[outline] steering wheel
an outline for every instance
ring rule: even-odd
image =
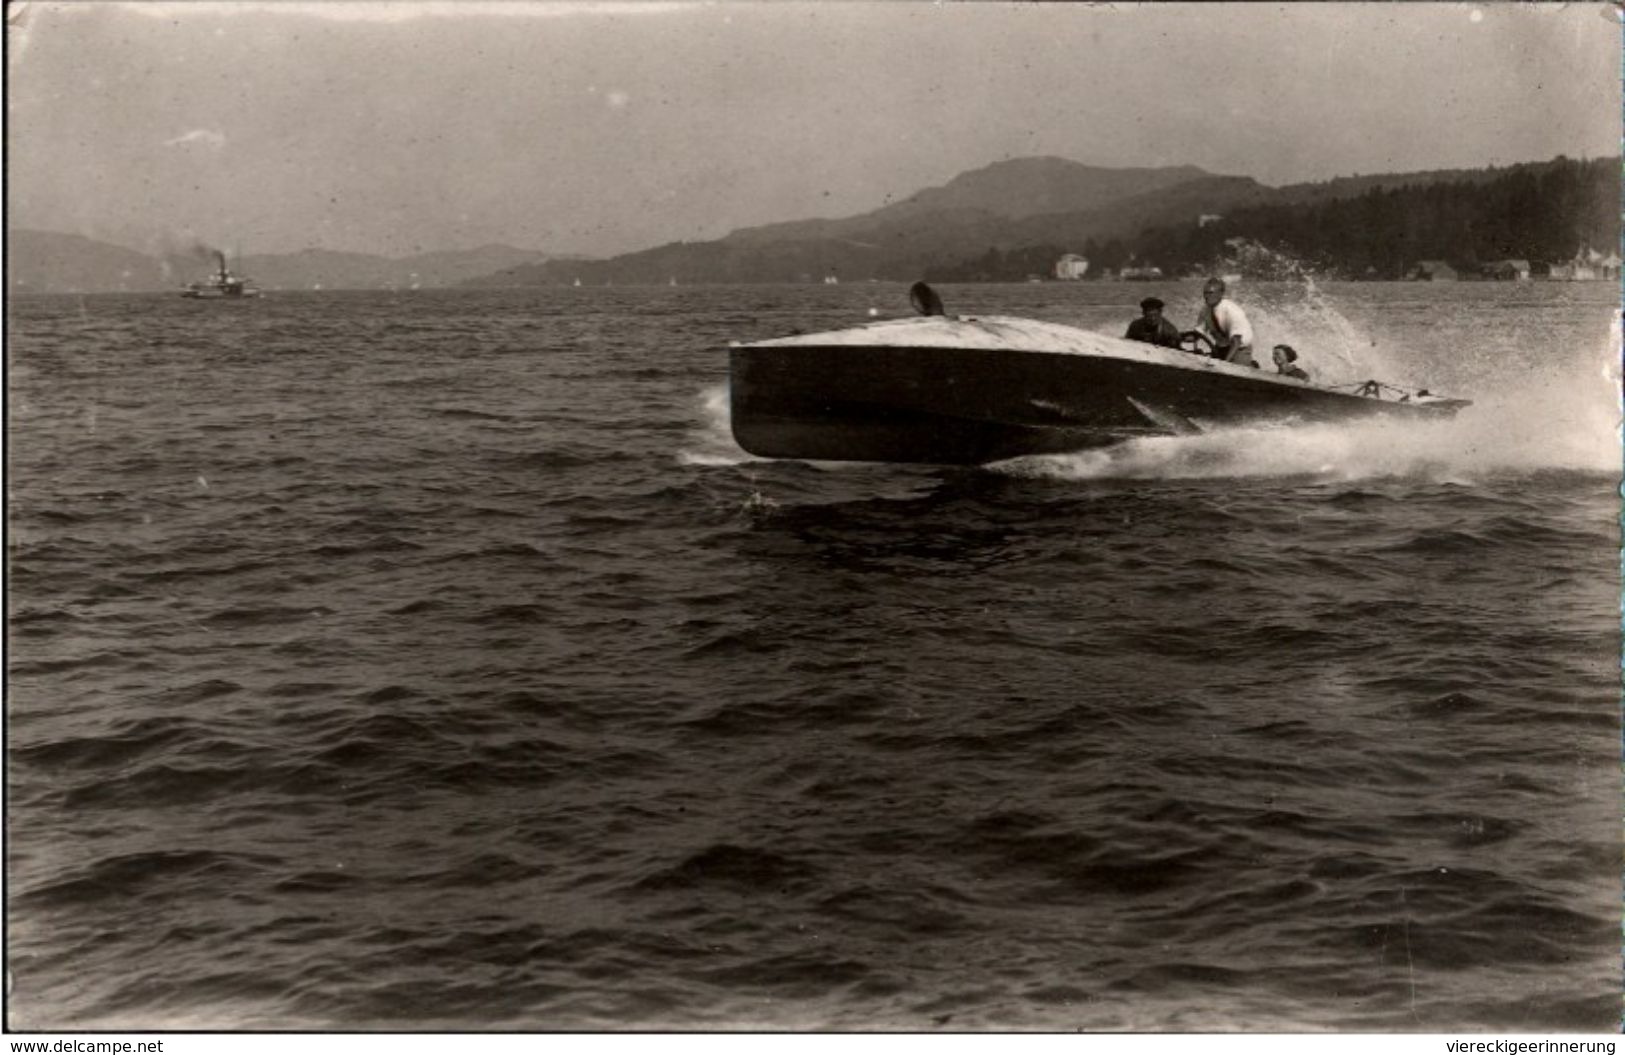
[[[1201,355],[1213,356],[1215,349],[1214,342],[1204,333],[1198,330],[1189,330],[1181,333],[1179,339],[1179,349]]]

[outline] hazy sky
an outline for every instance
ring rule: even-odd
[[[1103,166],[1192,165],[1278,184],[1357,174],[1619,153],[1621,31],[1611,5],[1441,4],[1031,5],[1007,3],[390,3],[9,4],[8,222],[106,238],[142,248],[200,240],[258,254],[313,247],[394,254],[495,242],[558,252],[616,253],[777,220],[852,215],[1006,157],[1054,155]]]

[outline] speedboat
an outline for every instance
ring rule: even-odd
[[[204,281],[190,283],[181,290],[181,297],[197,299],[227,299],[252,298],[260,296],[260,290],[247,278],[233,274],[228,270],[224,254],[216,251],[219,266],[217,272]]]
[[[1008,316],[948,316],[931,287],[917,282],[910,293],[918,315],[831,331],[730,344],[731,431],[742,449],[761,458],[974,465],[1025,455],[1067,452],[1102,447],[1141,437],[1196,433],[1229,427],[1335,421],[1378,416],[1415,420],[1446,418],[1471,403],[1372,380],[1328,387],[1201,354],[1201,350],[1155,346],[1053,323]]]

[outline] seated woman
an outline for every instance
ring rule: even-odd
[[[1277,344],[1271,352],[1279,374],[1305,381],[1310,381],[1310,375],[1303,369],[1294,365],[1298,357],[1296,352],[1291,346],[1284,344]]]

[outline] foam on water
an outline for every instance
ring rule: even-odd
[[[1481,473],[1507,469],[1552,468],[1607,469],[1599,450],[1579,443],[1552,442],[1533,425],[1524,426],[1524,435],[1509,434],[1495,415],[1467,411],[1455,421],[1398,423],[1389,421],[1230,429],[1190,436],[1145,438],[1100,450],[1012,459],[994,467],[1010,475],[1064,479],[1273,477],[1308,476],[1348,480],[1389,477],[1420,477],[1456,482]]]
[[[1198,435],[1145,438],[1102,450],[1014,459],[999,465],[997,470],[1014,475],[1068,479],[1253,477],[1311,475],[1342,480],[1402,476],[1457,481],[1504,470],[1562,469],[1618,473],[1622,465],[1615,368],[1606,366],[1589,374],[1547,372],[1531,376],[1519,389],[1494,392],[1450,419],[1429,421],[1364,420],[1355,422],[1227,429]]]
[[[706,388],[700,395],[699,417],[684,446],[677,454],[679,464],[699,466],[728,466],[763,460],[740,448],[732,436],[728,385],[724,383]]]
[[[1277,344],[1291,345],[1299,354],[1298,366],[1308,370],[1316,383],[1336,386],[1374,379],[1405,388],[1441,387],[1441,378],[1417,374],[1420,367],[1414,348],[1400,347],[1388,338],[1357,323],[1346,314],[1309,274],[1290,284],[1271,284],[1250,287],[1236,295],[1244,304],[1255,333],[1255,357],[1262,369],[1273,370],[1270,350]]]
[[[1330,304],[1312,280],[1308,279],[1301,288],[1302,298],[1252,301],[1248,307],[1259,343],[1255,355],[1263,368],[1270,369],[1269,349],[1278,344],[1291,344],[1300,354],[1300,365],[1309,370],[1317,380],[1333,384],[1376,377],[1398,379],[1401,375],[1396,364],[1389,362],[1375,340]]]

